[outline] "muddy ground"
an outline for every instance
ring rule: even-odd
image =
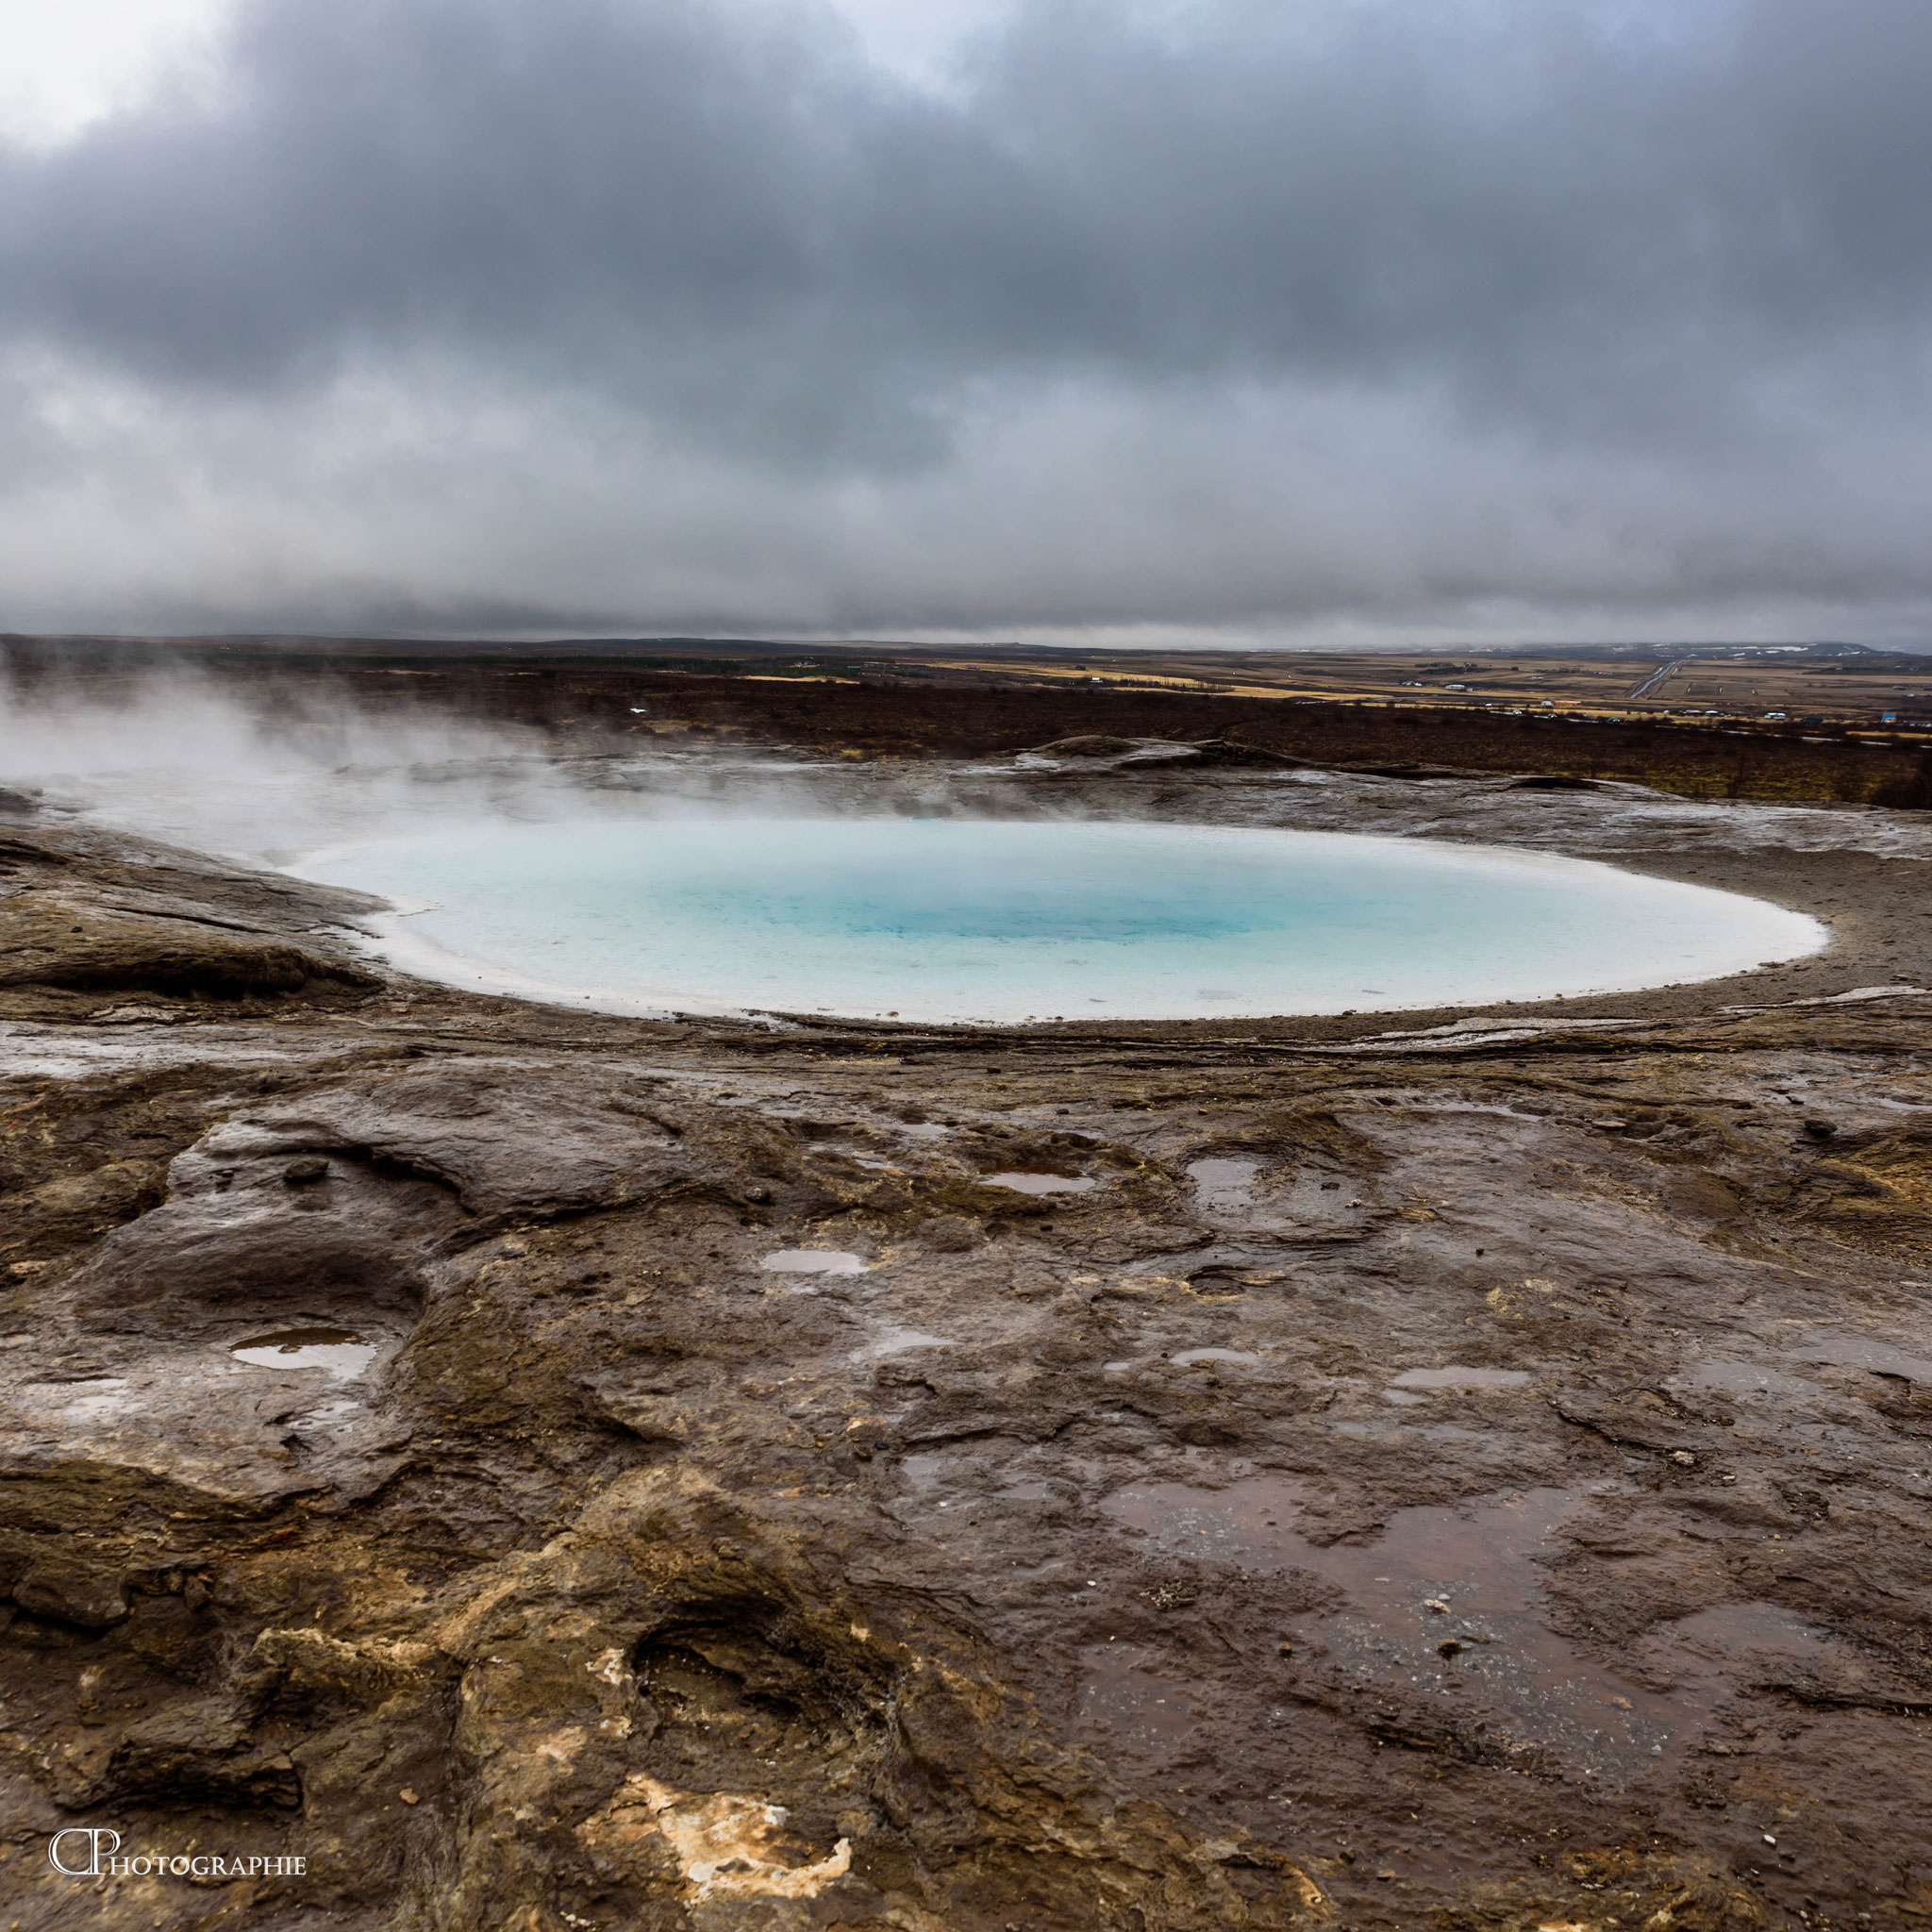
[[[1839,940],[1815,961],[1707,987],[1507,1011],[1004,1033],[617,1019],[462,994],[390,974],[343,939],[362,903],[20,805],[1,844],[5,1421],[0,1425],[0,1924],[27,1928],[783,1928],[962,1932],[1236,1927],[1684,1928],[1920,1925],[1932,1919],[1932,1100],[1924,821],[1457,782],[1274,773],[1088,751],[979,774],[1041,804],[1281,822],[1504,838],[1754,890],[1830,918]],[[123,1858],[302,1858],[303,1873],[56,1875],[47,1840],[74,1825],[119,1832]]]
[[[0,635],[0,687],[39,701],[130,699],[151,679],[175,680],[186,671],[284,718],[312,715],[318,703],[441,719],[455,715],[543,731],[557,747],[615,749],[673,736],[783,743],[825,755],[977,759],[1085,733],[1234,742],[1323,766],[1451,765],[1477,773],[1562,774],[1621,779],[1692,797],[1932,805],[1932,760],[1922,732],[1856,733],[1795,702],[1789,720],[1540,714],[1537,704],[1461,708],[1388,703],[1364,691],[1298,699],[1062,681],[1044,683],[997,669],[938,672],[898,650],[867,651],[834,676],[822,659],[784,664],[767,644],[734,675],[726,659],[616,645],[472,647],[389,641],[237,641],[38,640]],[[1633,665],[1629,678],[1610,678],[1603,694],[1624,691],[1646,674]],[[1376,684],[1391,674],[1379,656],[1368,669]]]

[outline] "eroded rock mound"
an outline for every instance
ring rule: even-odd
[[[327,960],[276,935],[193,917],[113,909],[66,892],[23,891],[0,903],[0,986],[42,986],[91,991],[139,991],[222,998],[296,992],[314,980],[361,988],[376,985],[376,975],[342,960]]]
[[[1052,765],[1067,765],[1083,772],[1148,768],[1302,768],[1307,761],[1235,740],[1218,738],[1195,741],[1090,735],[1060,740],[1033,748],[1022,757]]]

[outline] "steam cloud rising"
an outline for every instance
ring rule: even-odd
[[[49,151],[0,150],[0,624],[9,627],[445,627],[1374,639],[1415,634],[1924,637],[1931,609],[1932,370],[1932,9],[1909,0],[1201,0],[1023,4],[935,90],[873,69],[837,13],[751,0],[245,0],[210,81],[157,95]]]

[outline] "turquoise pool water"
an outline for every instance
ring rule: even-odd
[[[1149,824],[846,817],[498,824],[332,847],[292,869],[389,897],[398,913],[378,924],[386,952],[406,969],[451,983],[623,1011],[774,1009],[929,1022],[1224,1016],[1402,1009],[1628,990],[1714,977],[1817,950],[1826,936],[1816,921],[1758,900],[1623,872],[1600,864],[1496,848],[1351,835]]]

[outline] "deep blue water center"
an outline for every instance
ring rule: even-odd
[[[694,883],[664,890],[661,905],[684,918],[742,924],[753,921],[824,936],[1008,941],[1147,942],[1185,936],[1203,939],[1263,929],[1279,920],[1282,907],[1261,879],[1232,880],[1227,863],[1180,874],[1148,873],[1105,857],[1101,863],[1091,858],[1075,886],[1062,874],[1037,876],[1026,872],[889,863],[822,860],[811,879],[801,883],[789,867],[751,866],[726,883]],[[1322,917],[1315,891],[1304,891],[1299,917]]]

